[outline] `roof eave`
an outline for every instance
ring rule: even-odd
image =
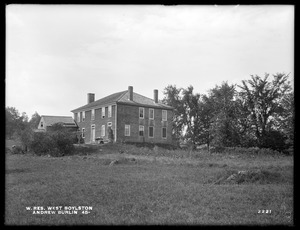
[[[158,108],[170,110],[174,110],[174,108],[167,105],[151,105],[139,103],[132,101],[134,102],[128,102],[120,101],[116,103],[118,104],[122,104],[127,105],[138,106],[147,107],[154,108]]]

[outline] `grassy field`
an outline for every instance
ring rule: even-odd
[[[106,145],[89,152],[85,151],[80,155],[56,158],[44,156],[39,157],[31,155],[6,155],[5,216],[5,224],[10,225],[119,225],[135,224],[140,225],[166,224],[171,225],[293,225],[293,156],[245,156],[237,154],[210,154],[203,152],[188,153],[184,151],[140,148],[132,146],[112,146]],[[52,206],[92,206],[91,213],[61,214],[33,214],[33,210],[26,210],[26,206],[32,208],[39,206],[45,208]],[[230,181],[225,179],[232,175],[238,175],[239,171],[260,172]],[[261,213],[266,209],[270,213]]]

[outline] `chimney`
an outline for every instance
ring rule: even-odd
[[[94,102],[95,100],[95,94],[91,93],[88,93],[87,96],[87,102],[88,104]]]
[[[129,100],[132,101],[133,101],[133,87],[132,86],[128,86]]]
[[[155,103],[158,103],[158,90],[156,89],[154,89],[154,99]]]

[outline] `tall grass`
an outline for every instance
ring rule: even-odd
[[[257,155],[253,158],[248,155],[227,153],[229,154],[210,153],[203,151],[190,152],[181,150],[170,150],[159,147],[155,149],[120,144],[108,145],[97,146],[77,146],[78,157],[64,157],[56,158],[40,157],[29,155],[8,155],[6,161],[5,210],[5,223],[9,225],[65,225],[140,224],[145,225],[149,224],[188,225],[192,224],[207,225],[291,225],[293,212],[293,158],[284,156],[276,157],[268,155]],[[80,205],[93,206],[92,212],[87,215],[34,215],[26,210],[26,206],[77,206]],[[241,170],[250,171],[248,178],[237,178],[239,183],[226,183],[225,179]],[[272,214],[260,214],[258,210],[272,210]],[[109,165],[114,160],[118,160],[117,164]],[[251,175],[255,170],[261,173]],[[84,151],[86,155],[80,156]],[[215,182],[221,179],[220,183]]]

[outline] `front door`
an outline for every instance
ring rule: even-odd
[[[91,128],[91,142],[94,143],[95,141],[95,125],[92,125]]]

